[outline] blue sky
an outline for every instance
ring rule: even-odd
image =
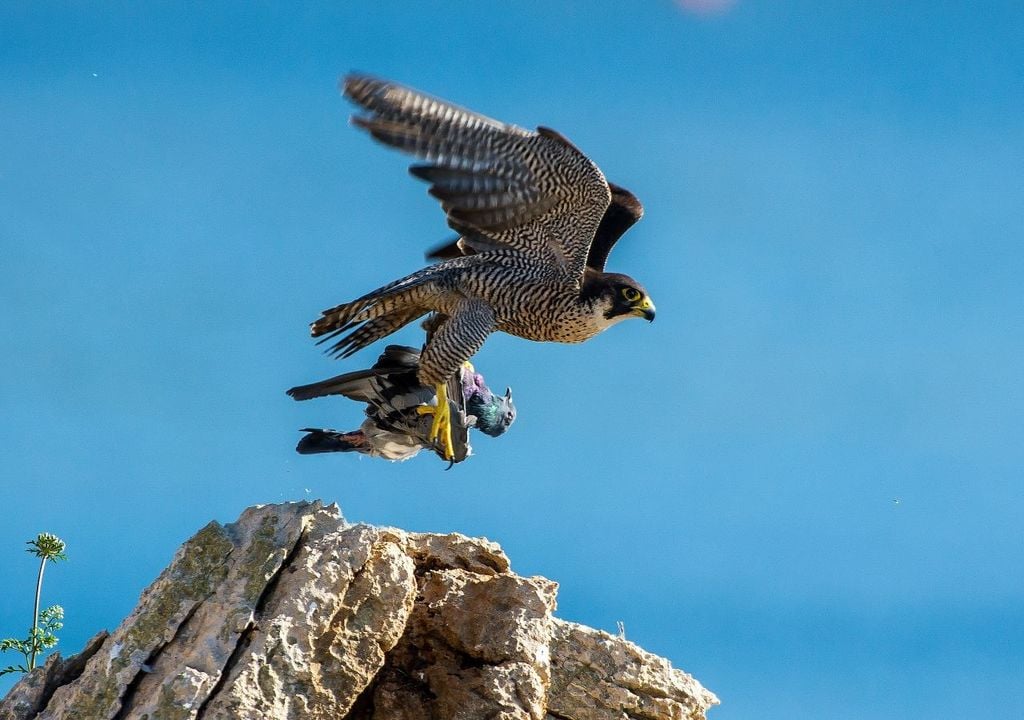
[[[713,719],[1012,717],[1024,714],[1024,547],[1022,543],[1024,272],[1024,12],[1017,3],[737,2],[717,13],[697,14],[670,2],[564,4],[407,3],[139,5],[8,3],[0,10],[0,297],[2,500],[0,635],[21,635],[30,616],[34,566],[22,543],[44,529],[66,539],[72,561],[49,570],[43,601],[66,606],[62,651],[75,652],[97,629],[115,627],[182,541],[212,518],[231,522],[248,504],[312,498],[339,502],[347,518],[420,530],[485,535],[503,544],[517,571],[559,580],[559,616],[610,630],[621,620],[629,637],[696,676],[724,700]],[[442,215],[398,155],[376,146],[346,123],[350,109],[335,89],[339,75],[354,68],[389,77],[523,126],[550,125],[570,138],[645,204],[647,215],[614,250],[608,268],[638,277],[658,304],[656,323],[626,322],[582,346],[543,345],[494,335],[475,360],[490,381],[514,388],[520,418],[506,437],[476,440],[476,457],[448,472],[427,456],[397,465],[348,457],[299,457],[292,451],[302,426],[355,426],[360,409],[337,402],[293,403],[284,389],[372,363],[379,346],[341,363],[326,359],[307,337],[317,312],[422,266],[422,250],[448,236]]]

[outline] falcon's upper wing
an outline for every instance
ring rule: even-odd
[[[503,247],[562,263],[569,271],[582,275],[594,235],[609,203],[610,190],[599,168],[560,134],[542,127],[535,132],[500,122],[396,84],[360,75],[349,75],[344,80],[344,94],[369,112],[366,116],[355,116],[352,121],[383,143],[425,159],[428,164],[412,166],[411,173],[431,183],[430,193],[440,200],[452,228],[471,236],[475,248]]]
[[[608,183],[611,191],[611,202],[605,212],[590,248],[586,265],[598,271],[603,271],[610,251],[619,238],[634,224],[642,218],[644,210],[639,200],[629,191],[612,183]],[[427,250],[426,257],[431,260],[446,260],[474,253],[471,239],[458,237]]]

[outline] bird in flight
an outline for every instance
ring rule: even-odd
[[[414,456],[424,447],[434,448],[439,456],[454,463],[464,461],[472,452],[468,437],[470,427],[494,438],[504,434],[515,420],[516,412],[510,389],[503,395],[494,394],[479,373],[467,361],[447,382],[448,400],[452,414],[452,445],[449,452],[435,444],[429,437],[432,420],[425,408],[431,408],[437,399],[435,389],[422,384],[417,377],[421,353],[410,347],[389,345],[371,368],[346,374],[288,390],[288,394],[298,401],[333,395],[341,395],[366,404],[366,418],[358,430],[350,432],[311,428],[302,429],[307,433],[299,442],[296,449],[300,453],[355,452],[391,460],[404,460]]]
[[[656,308],[642,285],[627,275],[603,271],[609,252],[619,237],[643,215],[642,205],[629,191],[608,183],[599,168],[566,138],[545,126],[533,131],[506,124],[396,84],[355,73],[344,78],[343,94],[367,112],[353,117],[353,123],[384,144],[425,160],[409,169],[413,175],[430,183],[429,193],[440,201],[449,225],[461,235],[445,259],[348,302],[329,309],[311,325],[311,335],[325,341],[346,333],[330,347],[331,354],[344,358],[433,310],[440,319],[420,358],[418,380],[435,388],[437,399],[430,436],[451,452],[451,421],[445,384],[480,348],[489,334],[498,330],[533,341],[582,342],[625,318],[638,317],[653,321]]]

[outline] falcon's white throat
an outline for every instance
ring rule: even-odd
[[[601,296],[592,304],[592,313],[588,320],[595,333],[602,332],[608,328],[624,320],[633,316],[627,313],[620,313],[607,317],[613,310],[615,305],[612,299],[607,296]]]

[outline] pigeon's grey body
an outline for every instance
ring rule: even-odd
[[[504,396],[494,394],[486,384],[483,377],[470,366],[464,366],[451,378],[448,399],[451,414],[454,457],[447,458],[428,440],[432,419],[419,410],[434,404],[437,399],[435,390],[418,380],[420,353],[411,347],[389,345],[372,368],[289,389],[288,394],[298,401],[330,395],[341,395],[366,404],[366,418],[358,430],[346,433],[325,429],[306,428],[307,435],[300,440],[296,451],[305,454],[332,452],[355,452],[391,460],[404,460],[412,457],[424,448],[435,449],[442,458],[460,462],[470,455],[469,429],[473,427],[493,437],[503,434],[516,418],[510,390]]]

